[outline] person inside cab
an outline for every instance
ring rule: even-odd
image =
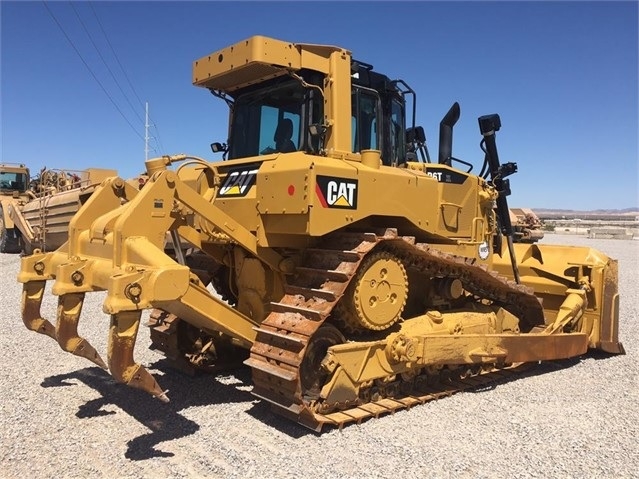
[[[261,154],[280,153],[284,153],[293,152],[297,150],[291,138],[293,134],[293,124],[292,119],[284,118],[279,121],[276,129],[274,135],[275,148],[269,147],[260,152]]]

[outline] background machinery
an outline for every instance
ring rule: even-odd
[[[50,169],[43,168],[35,178],[31,178],[29,170],[24,164],[1,164],[0,169],[0,253],[20,253],[31,254],[36,248],[42,251],[53,251],[65,243],[68,237],[68,226],[71,219],[102,181],[117,174],[116,170],[94,168],[78,171]]]
[[[522,363],[579,356],[591,348],[623,354],[618,338],[617,262],[590,248],[515,243],[506,197],[510,191],[507,176],[517,171],[516,163],[500,163],[495,138],[501,126],[498,114],[478,118],[485,158],[481,172],[474,174],[470,163],[452,158],[452,131],[461,111],[455,103],[441,121],[438,162],[431,162],[422,127],[415,126],[415,93],[406,83],[375,72],[371,65],[353,60],[350,52],[340,47],[289,43],[257,35],[195,61],[192,82],[230,105],[228,142],[211,144],[226,160],[213,163],[184,155],[147,160],[148,181],[140,191],[116,176],[103,182],[70,222],[68,242],[56,251],[24,257],[18,279],[23,285],[23,320],[27,328],[53,337],[64,350],[87,358],[111,372],[116,380],[144,390],[164,401],[169,399],[151,374],[134,360],[134,346],[143,310],[152,310],[150,323],[153,345],[182,366],[212,368],[239,354],[252,371],[253,394],[271,403],[275,411],[319,432],[324,425],[340,426],[426,401],[510,372]],[[76,331],[85,293],[107,291],[103,309],[111,318],[107,361]],[[39,309],[48,280],[60,301],[55,325],[42,317]],[[173,255],[164,253],[167,231],[174,243]]]
[[[4,163],[0,165],[0,253],[16,253],[21,251],[20,237],[19,233],[9,215],[9,210],[15,205],[21,205],[25,204],[31,200],[33,196],[30,192],[29,188],[30,180],[30,173],[28,168],[23,164],[12,164]]]
[[[534,243],[542,239],[544,235],[543,225],[539,217],[535,214],[533,210],[526,208],[510,208],[510,216],[514,231],[514,242],[530,243]]]

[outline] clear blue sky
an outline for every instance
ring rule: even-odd
[[[144,170],[144,102],[148,101],[154,125],[151,156],[184,152],[218,161],[208,148],[211,141],[226,141],[227,107],[207,91],[190,85],[192,61],[257,33],[292,42],[328,44],[349,48],[355,58],[374,65],[376,70],[407,82],[417,93],[417,120],[426,130],[432,156],[436,157],[439,121],[454,101],[460,102],[462,114],[454,133],[453,155],[481,167],[477,117],[499,112],[503,126],[497,137],[501,160],[518,162],[519,172],[511,177],[511,207],[585,209],[638,207],[638,2],[113,2],[47,2],[50,10],[119,109],[120,113],[84,64],[42,2],[1,2],[1,162],[25,162],[34,172],[43,166],[70,169],[110,166],[126,179]],[[123,89],[118,88],[100,54]]]

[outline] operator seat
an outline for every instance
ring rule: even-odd
[[[285,153],[290,152],[296,151],[295,145],[291,139],[293,132],[293,123],[291,119],[285,118],[279,121],[274,135],[275,148],[277,152]]]

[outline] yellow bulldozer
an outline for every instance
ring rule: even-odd
[[[29,170],[24,164],[6,163],[0,164],[0,253],[19,253],[21,250],[21,243],[20,232],[15,226],[9,214],[10,209],[26,204],[33,198],[33,194],[29,192],[30,176]]]
[[[166,392],[145,367],[134,360],[134,347],[143,311],[149,310],[152,345],[181,367],[213,369],[239,356],[252,371],[253,394],[272,404],[275,411],[314,430],[358,422],[514,374],[522,365],[583,355],[590,349],[624,353],[618,334],[617,261],[591,248],[515,243],[508,209],[509,175],[517,171],[516,163],[500,163],[495,138],[502,125],[496,113],[478,118],[484,167],[476,174],[471,163],[452,157],[452,133],[461,111],[456,102],[441,120],[438,159],[431,162],[423,128],[416,125],[415,93],[404,80],[392,80],[340,47],[286,42],[257,35],[194,61],[192,82],[230,105],[228,140],[210,145],[224,160],[211,162],[184,154],[146,160],[147,183],[139,190],[116,176],[103,182],[71,221],[68,242],[56,251],[23,257],[18,281],[23,283],[22,310],[25,327],[54,338],[64,350],[87,358],[111,373],[115,379],[168,402]],[[105,290],[104,312],[111,317],[106,361],[77,331],[85,294]],[[42,317],[40,309],[47,280],[60,299],[55,324]],[[171,255],[164,246],[167,233],[174,244]]]

